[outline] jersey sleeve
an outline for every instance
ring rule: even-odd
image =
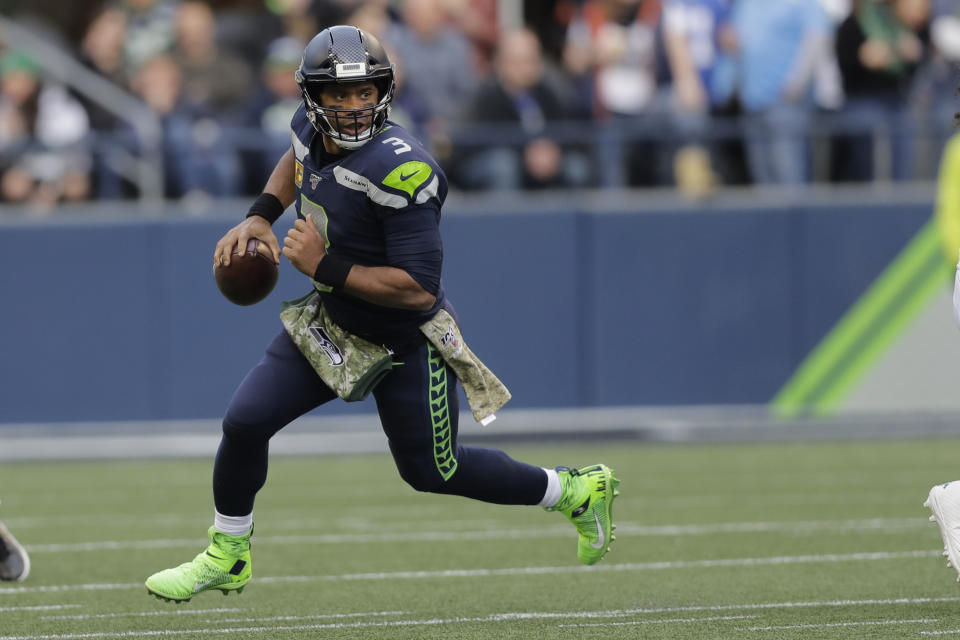
[[[439,292],[443,254],[439,226],[442,206],[447,193],[447,180],[439,165],[413,137],[400,127],[393,126],[367,144],[372,146],[365,172],[368,183],[367,195],[374,204],[374,209],[383,226],[386,254],[389,264],[404,270],[428,292],[436,296]]]
[[[416,209],[428,204],[438,210],[442,207],[448,189],[446,176],[432,156],[408,133],[400,127],[392,126],[369,143],[372,147],[369,157],[370,164],[365,172],[371,186],[369,193],[371,200],[382,207],[381,212],[383,216],[404,212],[407,208]]]
[[[443,256],[442,243],[439,228],[440,211],[430,204],[420,206],[410,207],[401,215],[394,215],[384,218],[383,225],[387,259],[390,265],[404,270],[425,290],[433,295],[437,295],[440,289]]]

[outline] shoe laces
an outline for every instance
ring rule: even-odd
[[[232,557],[240,557],[250,549],[250,537],[254,529],[251,528],[250,532],[242,536],[234,536],[218,531],[214,530],[211,540],[212,543],[224,552]]]
[[[557,468],[558,475],[561,485],[561,497],[558,503],[550,509],[563,512],[570,511],[579,506],[584,501],[583,480],[577,469],[562,467]]]

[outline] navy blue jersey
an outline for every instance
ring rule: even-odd
[[[445,301],[441,283],[442,247],[439,229],[441,207],[447,193],[447,179],[434,159],[410,133],[389,120],[372,140],[355,151],[338,155],[329,154],[324,149],[321,136],[308,121],[302,104],[291,121],[293,147],[295,155],[296,208],[299,218],[310,214],[324,232],[328,253],[364,266],[389,266],[403,269],[428,292],[436,296],[436,305],[428,311],[383,307],[316,283],[330,316],[339,326],[370,341],[400,350],[416,346],[423,340],[418,327],[435,314]]]

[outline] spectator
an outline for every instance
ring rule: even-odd
[[[417,127],[431,135],[440,135],[457,118],[461,108],[476,88],[477,80],[472,63],[469,43],[463,34],[450,25],[441,0],[404,0],[401,6],[402,23],[390,24],[384,34],[384,46],[399,58],[399,64],[408,69],[415,69],[417,74],[407,74],[404,81],[405,89],[415,95],[416,101],[426,106],[425,121],[415,123]]]
[[[39,68],[33,60],[22,52],[12,51],[0,56],[0,200],[31,205],[37,212],[48,212],[57,202],[85,200],[90,194],[90,157],[86,149],[86,137],[89,131],[88,116],[80,103],[62,86],[43,82]]]
[[[570,149],[564,150],[544,133],[549,122],[570,119],[572,112],[546,80],[540,43],[536,35],[527,29],[516,29],[501,35],[494,61],[495,69],[494,76],[478,93],[468,110],[470,122],[513,124],[520,133],[511,136],[519,144],[496,144],[478,151],[467,149],[460,173],[460,182],[465,188],[506,189],[569,186],[584,186],[589,176],[589,162],[583,152]]]
[[[336,24],[347,24],[354,25],[368,32],[381,39],[393,20],[389,8],[389,0],[368,0],[350,14],[342,21]],[[396,60],[391,55],[391,59],[396,65]]]
[[[498,21],[498,0],[444,0],[446,8],[453,22],[467,39],[471,46],[473,66],[478,78],[488,78],[492,72],[492,59],[499,40],[500,32],[500,25]]]
[[[828,57],[831,32],[829,16],[817,0],[794,0],[790,2],[771,2],[767,0],[738,0],[734,6],[732,18],[736,40],[740,103],[748,119],[745,134],[748,162],[752,181],[756,184],[775,184],[798,185],[809,179],[809,155],[807,133],[811,124],[813,107],[812,96],[813,78],[822,61]]]
[[[669,112],[682,142],[674,157],[674,178],[681,192],[697,198],[712,191],[716,181],[709,152],[710,144],[706,139],[713,109],[729,100],[729,88],[722,85],[722,74],[714,73],[724,53],[720,47],[721,31],[729,28],[730,0],[666,0],[663,11],[663,29],[666,55],[673,83],[669,98],[670,104]]]
[[[540,0],[536,2],[524,2],[522,12],[524,24],[538,35],[546,59],[553,61],[558,61],[562,60],[566,39],[566,33],[578,3],[574,0]]]
[[[218,122],[207,112],[183,100],[181,71],[170,56],[158,56],[148,61],[134,76],[133,89],[160,118],[163,126],[163,163],[167,182],[165,190],[167,197],[199,198],[204,195],[231,196],[239,193],[240,167],[235,151]]]
[[[363,4],[363,0],[265,0],[264,4],[271,13],[279,18],[282,23],[282,34],[307,42],[321,29],[336,25],[343,24],[349,14]]]
[[[194,0],[181,4],[177,14],[176,46],[174,58],[181,70],[183,81],[183,99],[190,104],[205,108],[218,114],[237,109],[249,96],[252,90],[250,69],[240,57],[218,47],[216,39],[216,29],[213,12],[208,4]]]
[[[600,146],[606,151],[600,158],[600,171],[609,185],[618,186],[626,182],[633,184],[661,184],[670,170],[651,162],[650,158],[660,158],[659,149],[651,144],[632,144],[627,150],[628,156],[624,160],[620,143],[624,129],[638,124],[651,126],[650,119],[655,113],[657,64],[656,29],[660,14],[660,0],[587,0],[575,13],[568,28],[564,54],[564,65],[577,81],[582,102],[598,120],[611,120],[616,134]],[[625,170],[627,176],[617,175]]]
[[[569,71],[584,82],[583,90],[596,117],[611,115],[636,116],[646,111],[651,106],[655,92],[656,67],[655,27],[659,14],[659,3],[639,0],[587,0],[573,19],[568,29],[563,61]]]
[[[449,142],[445,131],[446,125],[433,127],[433,136],[425,129],[430,126],[431,113],[429,107],[421,97],[407,85],[403,61],[385,40],[384,36],[393,21],[389,7],[389,0],[368,0],[342,23],[353,25],[370,33],[380,39],[395,67],[395,83],[394,96],[390,106],[390,119],[414,134],[421,142],[434,148],[435,155],[445,159],[449,156],[449,151],[441,147]]]
[[[894,180],[909,178],[911,160],[906,105],[912,79],[927,50],[929,10],[929,0],[858,0],[851,15],[840,25],[837,35],[836,46],[846,97],[844,112],[850,121],[870,126],[871,131],[862,135],[845,137],[839,141],[840,153],[846,152],[844,170],[838,177],[842,180],[860,181],[881,178],[874,170],[875,143],[879,134],[891,142],[893,164],[889,169]]]
[[[126,40],[126,16],[121,10],[109,8],[100,12],[91,22],[82,38],[80,46],[80,59],[88,68],[121,87],[128,87],[128,78],[125,67],[124,49]],[[96,130],[108,130],[114,128],[116,121],[115,116],[90,100],[83,98],[81,100],[90,115],[92,128]]]
[[[242,152],[246,178],[244,183],[260,186],[266,181],[278,159],[290,146],[290,121],[302,100],[300,90],[294,75],[299,64],[305,44],[290,36],[276,39],[269,45],[261,73],[261,85],[244,107],[240,125],[257,131],[256,139],[263,144]]]
[[[954,115],[959,109],[957,87],[957,69],[960,64],[960,0],[934,0],[931,7],[931,15],[929,28],[930,44],[929,54],[917,70],[911,82],[909,105],[915,125],[919,125],[915,139],[916,163],[919,175],[913,176],[922,179],[932,178],[936,173],[935,159],[940,157],[948,140],[953,134]],[[920,160],[927,160],[921,164]]]
[[[119,8],[123,11],[126,22],[126,38],[124,48],[124,57],[128,70],[137,69],[158,55],[168,53],[174,47],[176,27],[176,17],[179,0],[119,0]]]
[[[128,81],[124,50],[126,39],[126,16],[124,12],[115,8],[107,8],[94,17],[82,38],[80,46],[80,61],[92,71],[97,73],[122,88],[128,88]],[[82,93],[78,98],[89,115],[91,128],[94,134],[92,150],[94,189],[97,199],[115,199],[132,195],[132,186],[121,177],[122,160],[114,153],[116,142],[113,134],[119,125],[116,115]]]

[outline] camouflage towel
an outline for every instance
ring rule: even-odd
[[[296,300],[283,302],[280,316],[287,332],[324,382],[343,399],[349,402],[363,400],[393,367],[392,352],[385,347],[371,343],[344,330],[331,321],[321,302],[320,296],[316,291]]]
[[[465,391],[474,419],[485,426],[495,419],[495,412],[509,401],[512,396],[506,387],[475,355],[464,342],[454,318],[442,308],[431,320],[420,326],[420,330],[440,352],[445,361],[454,371]]]

